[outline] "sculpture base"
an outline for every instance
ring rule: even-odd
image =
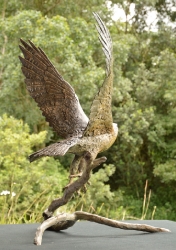
[[[39,224],[28,224],[6,225],[0,225],[0,250],[28,250],[40,248],[48,250],[49,249],[56,250],[60,249],[69,250],[77,249],[86,250],[96,249],[107,250],[107,249],[114,250],[120,249],[129,250],[136,250],[140,249],[145,250],[151,249],[152,250],[175,250],[176,244],[176,222],[161,220],[162,221],[154,220],[152,221],[127,221],[131,223],[148,224],[153,226],[167,228],[171,230],[171,233],[149,233],[131,230],[124,230],[116,228],[113,228],[91,222],[78,222],[73,226],[64,231],[59,232],[45,231],[43,237],[42,246],[37,246],[33,244],[33,240],[35,235],[36,230]]]

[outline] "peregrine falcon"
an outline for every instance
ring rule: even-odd
[[[105,24],[97,13],[93,13],[94,16],[97,23],[96,26],[99,36],[99,37],[106,60],[106,75],[103,83],[93,101],[91,106],[89,118],[85,114],[79,102],[79,100],[73,88],[59,73],[41,48],[37,48],[30,40],[28,43],[20,39],[22,45],[19,46],[25,58],[19,57],[22,64],[22,71],[25,77],[25,82],[27,89],[34,100],[35,100],[49,124],[59,136],[63,138],[63,139],[40,150],[30,155],[29,158],[30,162],[44,156],[62,156],[67,153],[71,153],[75,155],[74,159],[71,166],[71,174],[75,174],[78,169],[79,164],[85,152],[89,152],[91,155],[93,160],[96,159],[98,153],[105,151],[113,144],[116,139],[118,132],[117,124],[113,123],[111,107],[113,84],[113,67],[112,46],[112,42],[110,34]]]

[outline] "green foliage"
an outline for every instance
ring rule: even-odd
[[[51,201],[54,195],[58,195],[62,192],[62,188],[66,181],[66,174],[64,169],[60,163],[51,158],[45,158],[39,161],[30,164],[27,157],[32,151],[32,146],[43,143],[46,135],[45,131],[35,134],[29,134],[29,126],[21,121],[23,120],[17,120],[12,117],[8,117],[5,115],[0,118],[0,177],[0,207],[1,213],[0,222],[3,223],[26,222],[30,220],[39,220],[41,217],[41,209]]]
[[[162,164],[157,164],[159,165],[155,166],[154,173],[155,175],[160,177],[161,178],[163,182],[167,182],[168,183],[172,181],[175,181],[176,179],[176,161],[172,159],[169,160]]]
[[[15,15],[18,12],[20,12],[24,10],[30,11],[31,10],[39,11],[41,12],[43,16],[47,16],[51,17],[57,15],[63,15],[68,18],[71,19],[75,18],[79,16],[82,17],[83,15],[86,20],[90,20],[91,19],[92,11],[96,12],[97,11],[101,11],[101,14],[105,16],[106,17],[108,13],[112,13],[107,9],[107,5],[106,1],[102,0],[83,0],[85,1],[79,0],[74,1],[68,0],[64,0],[60,1],[56,0],[34,0],[30,1],[26,0],[13,0],[5,1],[7,0],[2,0],[0,3],[0,9],[2,8],[6,15],[7,16]]]

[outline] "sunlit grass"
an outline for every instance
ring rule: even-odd
[[[63,212],[67,212],[72,213],[78,210],[96,214],[105,216],[105,217],[114,219],[119,220],[142,220],[149,219],[153,220],[155,215],[156,210],[156,206],[154,206],[151,215],[149,215],[149,209],[151,197],[151,190],[148,191],[148,181],[146,180],[144,191],[144,196],[143,201],[141,204],[141,216],[137,217],[129,213],[128,207],[125,208],[121,206],[114,208],[110,203],[108,207],[107,204],[103,203],[95,207],[93,200],[90,204],[90,200],[88,200],[85,193],[81,195],[75,195],[73,199],[66,205],[59,208],[55,213],[56,214]],[[30,205],[22,211],[18,211],[18,194],[12,193],[7,190],[3,190],[0,194],[1,213],[0,220],[0,224],[12,224],[29,223],[33,223],[40,222],[43,220],[42,216],[42,212],[46,209],[52,200],[51,194],[48,194],[48,190],[44,190],[41,194],[36,195]]]

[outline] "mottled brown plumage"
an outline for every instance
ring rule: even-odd
[[[64,139],[34,153],[29,157],[31,162],[43,156],[61,156],[67,153],[71,153],[75,154],[75,158],[72,163],[71,168],[71,174],[75,174],[79,167],[83,154],[88,151],[92,154],[92,159],[96,158],[97,154],[106,150],[114,143],[118,133],[117,125],[113,123],[111,108],[111,104],[113,83],[113,71],[112,44],[110,35],[108,30],[98,14],[94,13],[94,16],[97,22],[96,26],[99,34],[99,38],[106,58],[106,77],[99,91],[94,99],[91,107],[89,119],[86,116],[73,89],[69,83],[65,81],[50,61],[41,48],[37,48],[31,41],[27,43],[21,39],[22,47],[20,44],[20,48],[25,58],[19,57],[22,64],[22,71],[25,77],[25,83],[30,94],[36,102],[52,128]]]

